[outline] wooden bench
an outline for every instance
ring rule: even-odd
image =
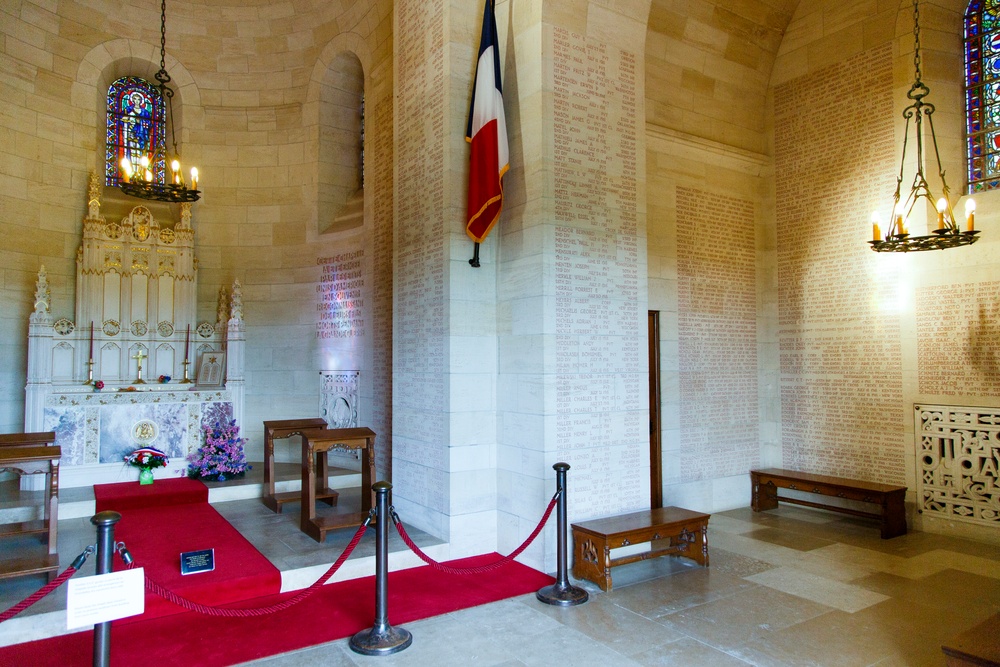
[[[611,568],[617,566],[665,555],[685,556],[704,566],[709,566],[707,526],[710,515],[675,507],[664,507],[577,523],[571,525],[574,544],[573,577],[594,582],[605,592],[612,588]],[[653,541],[653,550],[612,559],[610,549]],[[659,540],[669,540],[669,546],[657,548]]]
[[[980,624],[960,634],[942,646],[942,651],[945,655],[947,667],[1000,667],[1000,614],[996,614]]]
[[[36,574],[47,574],[50,581],[57,575],[59,565],[57,545],[58,509],[58,473],[61,456],[61,448],[54,444],[55,432],[8,434],[0,435],[0,471],[12,471],[21,474],[45,474],[46,480],[41,519],[0,525],[0,538],[18,536],[26,534],[43,534],[46,544],[45,552],[38,554],[20,553],[17,558],[0,560],[0,579]]]
[[[264,486],[262,498],[263,504],[273,511],[281,514],[283,505],[288,502],[299,502],[302,494],[297,491],[277,493],[276,486],[274,440],[283,439],[297,435],[301,436],[304,431],[310,429],[327,429],[327,422],[322,418],[303,418],[297,419],[264,421]],[[320,485],[316,490],[315,498],[320,499],[332,506],[336,504],[339,493],[327,487],[326,462],[325,457],[319,465],[323,468],[317,476],[317,480]]]
[[[793,470],[768,468],[750,471],[752,490],[751,508],[756,512],[777,508],[779,501],[839,512],[861,517],[880,520],[882,540],[907,534],[907,529],[904,503],[906,487],[803,472]],[[779,488],[872,504],[878,507],[878,511],[870,512],[830,503],[809,500],[777,494]]]

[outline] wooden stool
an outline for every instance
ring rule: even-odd
[[[366,518],[374,503],[374,492],[371,488],[375,476],[374,433],[369,427],[303,430],[302,435],[302,478],[300,526],[301,530],[319,542],[323,542],[327,531],[347,526],[360,525]],[[327,517],[316,517],[315,509],[317,482],[317,474],[325,479],[327,452],[336,448],[361,451],[362,471],[361,512]]]
[[[276,493],[276,484],[274,446],[274,440],[287,438],[296,435],[302,435],[303,430],[308,429],[326,428],[327,424],[323,418],[304,418],[298,419],[264,421],[264,492],[262,498],[263,504],[273,511],[281,514],[283,504],[287,502],[298,502],[302,496],[299,491]],[[338,493],[326,487],[326,474],[319,474],[318,482],[323,488],[317,490],[316,498],[325,500],[331,507],[337,503]],[[326,472],[324,456],[324,473]]]
[[[0,561],[0,579],[33,574],[47,573],[50,582],[57,574],[59,565],[57,547],[58,507],[58,473],[61,456],[61,448],[53,444],[56,436],[53,432],[23,434],[7,434],[0,436],[0,470],[14,471],[20,474],[35,474],[44,473],[46,477],[46,488],[43,505],[43,519],[24,522],[0,525],[0,537],[6,537],[37,533],[43,534],[47,542],[47,554],[38,556],[24,555],[14,559]]]

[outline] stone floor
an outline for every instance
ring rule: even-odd
[[[941,643],[1000,611],[1000,546],[919,532],[883,541],[874,523],[801,508],[783,506],[762,515],[741,509],[714,514],[710,521],[710,568],[701,568],[682,559],[660,558],[613,569],[614,587],[608,594],[583,581],[591,601],[578,607],[557,608],[542,604],[529,595],[407,624],[414,641],[408,649],[391,656],[366,657],[351,652],[346,639],[250,663],[265,667],[355,666],[579,665],[818,666],[944,666]]]
[[[564,609],[543,605],[530,595],[406,624],[413,637],[412,647],[392,656],[366,657],[353,653],[342,640],[250,663],[270,667],[386,665],[627,665],[898,666],[944,666],[941,643],[1000,611],[1000,546],[921,532],[882,541],[875,523],[826,512],[782,505],[776,510],[756,515],[747,508],[713,514],[709,523],[710,568],[702,568],[684,559],[665,557],[613,569],[614,589],[606,594],[588,582],[577,582],[592,595],[588,604]],[[305,537],[297,529],[297,506],[280,515],[271,514],[255,498],[212,504],[280,568],[297,568],[313,579],[311,569],[333,561],[352,534],[331,534],[322,546]],[[66,564],[95,537],[88,518],[60,520],[60,553]],[[0,609],[6,609],[38,588],[38,577],[0,581]],[[56,616],[66,597],[54,593],[29,610],[34,614]],[[356,558],[370,557],[374,540],[365,537]],[[435,539],[410,529],[421,545],[434,549]],[[352,494],[344,494],[345,511]],[[391,541],[392,551],[405,548]]]

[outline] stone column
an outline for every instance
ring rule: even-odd
[[[464,233],[468,154],[464,133],[481,26],[482,4],[458,9],[439,0],[396,3],[395,265],[393,451],[394,504],[404,518],[450,542],[453,556],[515,548],[537,523],[555,487],[551,465],[561,459],[572,464],[570,520],[648,506],[648,420],[645,347],[646,271],[643,177],[637,167],[644,152],[641,65],[645,23],[627,17],[648,15],[648,5],[612,11],[596,7],[564,13],[555,8],[552,23],[538,5],[499,1],[496,7],[511,158],[502,220],[481,247],[481,269],[468,266],[473,244]],[[553,569],[556,542],[553,524],[524,558],[537,567]]]

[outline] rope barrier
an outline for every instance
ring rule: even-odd
[[[0,623],[4,622],[31,606],[54,590],[64,582],[70,578],[82,567],[88,556],[95,552],[95,546],[88,546],[73,562],[70,566],[55,578],[40,589],[31,595],[7,610],[0,615]]]
[[[398,533],[406,546],[423,561],[436,570],[450,574],[478,574],[492,571],[510,563],[530,545],[541,531],[552,513],[561,494],[561,491],[557,491],[551,500],[540,521],[526,540],[510,554],[493,563],[487,565],[468,568],[456,568],[446,565],[434,560],[424,553],[412,540],[407,534],[403,525],[394,509],[390,508],[390,512]]]
[[[151,592],[185,609],[210,616],[236,618],[262,616],[286,609],[306,599],[327,582],[349,557],[364,535],[373,517],[373,511],[359,527],[351,541],[334,564],[314,583],[289,600],[265,607],[236,609],[207,606],[186,599],[166,589],[146,576],[145,581],[146,588]],[[123,544],[119,543],[116,549],[122,557],[129,569],[136,567]]]
[[[145,585],[147,590],[187,610],[218,617],[258,617],[286,609],[308,598],[331,578],[351,555],[365,534],[375,514],[374,508],[357,531],[336,562],[311,585],[289,600],[265,607],[236,609],[209,606],[194,602],[173,593],[146,576]],[[476,574],[490,572],[510,563],[536,539],[547,522],[562,492],[556,491],[541,519],[527,539],[510,554],[491,564],[468,568],[454,568],[436,561],[423,552],[408,535],[398,515],[393,508],[388,509],[394,524],[405,545],[423,561],[435,569],[450,574]],[[70,566],[50,582],[27,598],[0,614],[0,624],[31,606],[54,590],[71,577],[82,567],[88,556],[96,552],[95,546],[88,546],[73,562]],[[134,568],[136,564],[122,541],[113,545],[128,570]]]

